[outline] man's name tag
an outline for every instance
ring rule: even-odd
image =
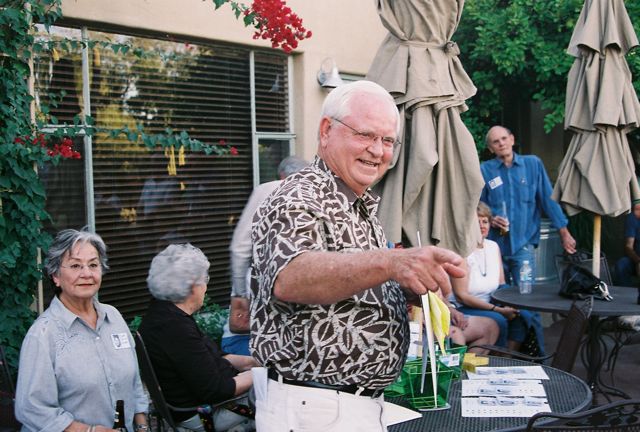
[[[128,338],[126,333],[119,333],[117,334],[113,334],[111,335],[112,343],[114,347],[114,349],[118,350],[121,349],[130,349],[131,347],[130,342]]]
[[[489,185],[491,189],[494,189],[502,185],[503,183],[503,182],[500,176],[497,176],[489,181]]]

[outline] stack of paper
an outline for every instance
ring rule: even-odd
[[[548,380],[549,378],[542,366],[518,366],[516,367],[478,367],[475,372],[466,372],[469,379],[462,381],[462,398],[461,405],[463,417],[530,417],[538,412],[551,411],[541,380]]]

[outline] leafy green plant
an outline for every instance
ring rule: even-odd
[[[205,297],[205,301],[204,305],[198,313],[193,316],[200,329],[208,336],[217,343],[220,344],[223,333],[223,328],[228,319],[229,313],[229,309],[220,307],[218,304],[212,302],[209,297]]]
[[[129,329],[132,334],[136,332],[138,329],[142,321],[142,317],[138,315],[133,318],[128,324]]]

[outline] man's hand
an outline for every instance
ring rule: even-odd
[[[231,297],[231,300],[229,316],[229,327],[230,331],[235,333],[244,334],[249,332],[249,317],[250,313],[249,308],[249,299],[242,297]]]
[[[494,228],[499,229],[504,232],[508,232],[509,230],[509,221],[507,218],[500,216],[493,216],[491,220],[491,226]]]
[[[404,288],[418,295],[422,295],[430,291],[436,291],[440,288],[444,297],[450,296],[451,290],[450,277],[459,278],[466,276],[466,271],[462,268],[463,258],[451,251],[433,246],[427,246],[419,248],[397,249],[393,256],[393,278]]]
[[[574,254],[576,251],[576,242],[566,227],[558,229],[563,249],[569,254]]]

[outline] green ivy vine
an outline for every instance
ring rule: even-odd
[[[0,10],[0,262],[0,343],[6,348],[8,360],[11,365],[16,365],[20,344],[35,315],[31,307],[34,300],[34,292],[41,275],[37,261],[39,249],[46,250],[51,240],[50,236],[42,230],[42,223],[50,217],[45,211],[45,192],[36,172],[36,167],[48,162],[56,163],[62,156],[51,156],[45,147],[21,143],[18,137],[33,137],[36,133],[35,126],[31,121],[31,105],[33,99],[29,91],[30,63],[34,41],[32,29],[33,22],[39,22],[49,26],[61,16],[60,0],[40,0],[36,2],[8,1]]]

